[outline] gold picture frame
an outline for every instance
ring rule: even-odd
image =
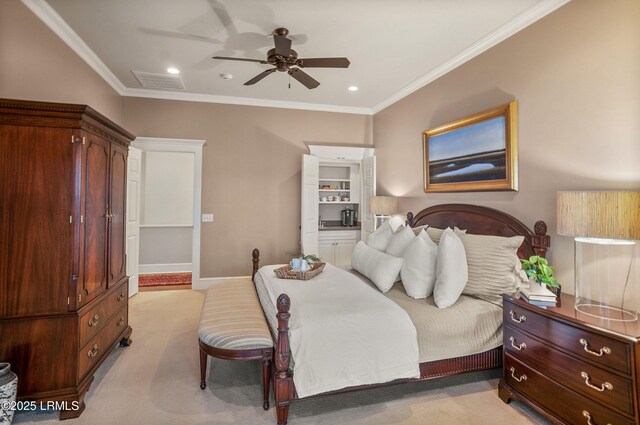
[[[517,100],[452,122],[423,132],[424,184],[424,192],[503,191],[518,191],[518,183]]]

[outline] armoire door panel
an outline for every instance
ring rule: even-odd
[[[0,167],[3,177],[0,205],[0,241],[2,248],[0,256],[0,316],[6,317],[66,311],[71,276],[73,227],[71,221],[73,189],[72,182],[72,149],[70,129],[5,125],[0,132]],[[20,229],[19,235],[15,233],[15,229]]]
[[[96,136],[90,134],[86,136],[83,174],[84,178],[84,202],[83,206],[84,224],[83,256],[84,264],[82,279],[79,286],[81,299],[80,306],[106,291],[107,287],[107,248],[109,159],[110,143]]]
[[[109,275],[108,284],[109,286],[118,282],[126,276],[126,264],[125,260],[126,244],[126,222],[125,218],[126,194],[126,189],[127,181],[126,177],[127,163],[127,149],[114,144],[111,151],[110,207],[109,232]]]

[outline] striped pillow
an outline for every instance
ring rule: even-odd
[[[456,233],[460,238],[466,251],[468,270],[468,281],[462,293],[470,295],[492,302],[501,303],[502,299],[501,294],[514,292],[519,285],[521,279],[519,274],[520,264],[517,254],[518,249],[524,240],[524,236],[507,237],[467,234],[456,229]]]

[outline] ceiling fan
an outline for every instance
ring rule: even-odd
[[[243,84],[245,85],[253,85],[269,75],[276,71],[285,72],[309,89],[313,89],[319,86],[319,82],[300,69],[303,68],[319,67],[326,68],[348,68],[350,64],[349,60],[343,57],[333,58],[312,58],[306,59],[298,58],[297,52],[291,48],[292,41],[286,37],[289,33],[288,29],[284,28],[276,28],[272,34],[274,38],[275,48],[268,51],[266,60],[240,58],[230,57],[214,56],[213,59],[242,61],[273,65],[274,67],[263,72]]]

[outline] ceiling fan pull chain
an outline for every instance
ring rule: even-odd
[[[288,74],[288,87],[290,90],[291,86],[291,74]]]

